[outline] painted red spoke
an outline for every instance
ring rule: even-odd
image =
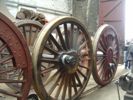
[[[49,52],[55,54],[53,55],[58,55],[58,52],[55,50],[51,48],[50,47],[45,45],[44,48],[45,46],[45,50],[46,48]]]
[[[11,55],[7,57],[0,60],[0,64],[1,64],[13,58],[13,56]]]
[[[77,84],[75,80],[75,78],[76,77],[72,76],[72,86],[74,89],[75,94],[77,94],[78,90],[77,89]]]
[[[106,61],[105,60],[104,58],[103,60],[98,66],[100,67],[96,70],[99,72],[103,70],[103,67]],[[100,72],[99,74],[101,74]]]
[[[60,74],[56,80],[53,85],[50,89],[48,93],[51,95],[56,87],[59,85],[59,81],[61,80],[62,74]]]
[[[106,58],[97,58],[96,64],[98,65],[102,63],[105,59]]]
[[[109,68],[107,68],[104,75],[105,76],[105,80],[108,80],[111,76],[110,77],[111,73],[111,72]],[[109,67],[109,66],[108,65],[108,67]]]
[[[56,28],[56,29],[60,39],[60,41],[62,45],[62,47],[66,50],[67,49],[64,38],[63,37],[60,29],[58,25]]]
[[[62,47],[61,45],[60,47],[60,45],[57,41],[53,36],[54,35],[50,34],[50,38],[58,49],[59,51],[64,49]]]
[[[113,55],[117,55],[119,52],[120,51],[114,50],[113,53]]]
[[[77,80],[79,86],[82,87],[83,86],[81,81],[77,73],[73,74],[75,75],[75,79]]]
[[[61,93],[62,88],[65,80],[64,81],[65,73],[63,73],[62,76],[62,78],[61,78],[59,86],[56,92],[56,93],[55,97],[58,98],[60,93]]]
[[[70,49],[69,39],[70,37],[69,38],[70,33],[67,28],[67,23],[64,23],[64,28],[65,40],[66,45],[67,49]]]
[[[103,50],[106,51],[107,47],[106,48],[105,44],[101,38],[99,42]]]
[[[22,80],[17,80],[5,79],[0,79],[0,83],[24,83],[26,81]]]
[[[41,60],[42,62],[51,63],[58,63],[59,62],[58,59],[55,59],[42,57]]]
[[[102,79],[103,81],[106,76],[105,74],[107,73],[109,65],[106,63],[105,63],[103,67],[102,74]]]
[[[113,55],[113,56],[114,59],[118,59],[118,56],[117,55]]]
[[[100,64],[98,70],[97,68],[99,75],[100,77],[106,65],[104,64],[106,64],[106,60],[102,60],[104,61]]]
[[[88,78],[83,74],[83,72],[78,69],[79,70],[77,70],[79,74],[83,77],[84,77],[84,79]]]
[[[53,81],[58,74],[60,74],[61,69],[59,69],[51,76],[49,76],[51,77],[47,79],[45,83],[45,85],[47,85],[52,81]]]
[[[116,58],[114,58],[112,59],[114,64],[115,64],[116,66],[117,62]]]
[[[7,44],[3,44],[0,48],[0,52],[2,52],[2,50],[6,48]]]
[[[104,53],[107,52],[102,48],[100,43],[98,43],[98,51],[100,51]]]
[[[41,74],[45,74],[50,72],[54,70],[55,68],[56,70],[56,66],[52,66],[47,68],[46,68],[43,70],[41,70]]]
[[[103,35],[101,37],[104,44],[106,48],[108,47],[107,40],[106,41],[106,37],[103,32]],[[106,33],[105,32],[105,34],[106,34]]]
[[[1,89],[0,88],[0,93],[8,95],[19,98],[23,97],[21,96],[23,95],[18,94],[20,95],[14,93],[14,94]]]

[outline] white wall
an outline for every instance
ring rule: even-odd
[[[6,0],[6,3],[10,12],[15,16],[16,16],[17,11],[21,8],[26,8],[31,9],[35,11],[44,13],[44,14],[48,20],[50,20],[58,16],[67,15],[71,15],[72,13],[72,0]],[[32,7],[29,7],[30,6]]]

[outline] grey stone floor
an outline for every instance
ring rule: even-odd
[[[117,88],[115,84],[115,82],[119,77],[120,76],[123,74],[128,72],[128,70],[125,70],[123,65],[119,65],[118,68],[117,72],[116,73],[115,77],[111,83],[106,86],[101,88],[101,87],[96,84],[92,76],[91,77],[89,81],[87,86],[79,99],[80,100],[119,100],[118,97]],[[17,99],[1,94],[0,95],[0,100],[15,100]],[[121,100],[123,100],[123,97],[125,92],[121,90],[121,87],[120,89],[119,87],[120,91]],[[32,89],[30,93],[34,92]],[[5,88],[3,85],[1,86]],[[8,87],[9,91],[10,91],[10,90]]]

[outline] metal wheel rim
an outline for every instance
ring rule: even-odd
[[[51,96],[47,93],[47,90],[43,87],[43,83],[39,74],[40,74],[39,69],[40,71],[39,66],[37,66],[40,62],[38,57],[40,57],[40,50],[42,53],[43,43],[44,43],[48,40],[47,39],[51,33],[56,27],[62,23],[69,23],[73,22],[75,25],[78,24],[80,28],[81,27],[83,28],[82,31],[86,32],[84,33],[83,33],[87,39],[86,42],[87,40],[87,45],[89,48],[89,54],[87,56],[89,55],[89,66],[86,67],[90,67],[88,68],[90,69],[86,68],[88,72],[87,71],[86,82],[85,80],[84,85],[81,90],[80,88],[77,93],[77,94],[70,98],[66,98],[62,97],[62,99],[76,99],[83,91],[85,87],[86,86],[89,79],[91,73],[92,61],[93,60],[92,57],[92,47],[91,40],[89,34],[82,24],[79,21],[72,17],[62,17],[58,18],[49,23],[48,24],[48,25],[43,28],[45,29],[41,31],[37,40],[34,46],[33,53],[33,63],[34,67],[33,70],[34,86],[36,91],[41,99],[58,99]],[[59,97],[59,94],[58,95]]]
[[[112,26],[105,24],[103,25],[98,29],[94,38],[93,44],[94,60],[94,66],[92,70],[93,70],[93,75],[94,79],[98,84],[103,86],[111,82],[116,72],[118,64],[119,58],[119,45],[116,31],[115,30]],[[109,37],[109,35],[111,36],[112,34],[113,40],[111,40],[111,38],[107,40],[105,40],[105,35]],[[97,53],[103,52],[101,53],[103,57],[104,58],[99,58],[99,61],[98,58]],[[103,78],[105,76],[107,76],[107,74],[108,74],[108,77],[106,77],[106,79],[100,79]],[[109,52],[111,51],[112,52],[109,57]],[[106,75],[102,76],[99,74],[106,74]],[[101,48],[102,48],[101,50],[97,50]],[[108,41],[110,41],[110,45],[109,43]],[[111,71],[110,72],[106,73],[108,72],[107,71]],[[109,32],[110,29],[110,34]],[[99,45],[100,47],[97,46]],[[104,72],[102,71],[104,70]],[[106,66],[107,65],[109,66]],[[104,69],[103,68],[104,66]],[[106,72],[105,70],[106,69]]]
[[[9,95],[13,97],[15,97],[19,100],[26,100],[29,92],[32,80],[32,74],[31,69],[32,65],[29,51],[27,46],[23,38],[23,37],[20,32],[11,21],[2,14],[0,12],[0,22],[1,26],[0,31],[0,37],[2,42],[5,43],[6,47],[5,45],[2,49],[2,46],[0,47],[1,49],[2,50],[6,48],[7,48],[9,53],[12,57],[8,57],[8,59],[4,60],[3,60],[6,64],[10,62],[7,61],[11,60],[14,66],[11,66],[15,69],[11,69],[5,70],[4,69],[3,74],[8,75],[9,72],[12,72],[12,70],[16,70],[19,69],[23,71],[23,79],[21,80],[13,80],[7,77],[8,76],[3,76],[9,79],[0,79],[1,83],[21,83],[22,85],[21,84],[21,89],[19,94],[11,93],[9,91],[3,90],[1,88],[0,92],[4,94]],[[1,75],[2,77],[2,74]]]

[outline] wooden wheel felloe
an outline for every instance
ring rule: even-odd
[[[19,84],[20,88],[18,93],[16,94],[13,92],[5,89],[1,87],[0,92],[1,93],[14,97],[15,97],[19,100],[26,100],[29,92],[32,80],[32,74],[31,70],[32,64],[29,51],[27,46],[23,38],[23,37],[20,32],[10,20],[0,13],[0,48],[0,84],[2,85],[3,83],[14,84]],[[19,79],[14,79],[10,78],[14,75],[14,72],[18,72],[17,77],[19,77],[19,75],[23,76]]]
[[[110,83],[114,76],[116,72],[119,58],[119,46],[118,39],[116,34],[117,34],[113,27],[109,25],[105,24],[106,25],[103,25],[98,29],[94,38],[93,45],[94,59],[93,76],[96,82],[101,85],[103,86],[109,83]]]
[[[33,73],[34,83],[35,89],[39,96],[42,100],[54,99],[63,100],[72,100],[77,98],[82,92],[86,86],[89,79],[91,73],[92,61],[93,61],[92,56],[92,47],[91,40],[89,34],[82,24],[76,19],[72,17],[61,17],[54,20],[47,24],[43,30],[40,33],[35,43],[33,51],[33,66],[34,64]],[[43,76],[44,78],[46,74],[50,73],[49,77],[44,81],[43,80]]]

